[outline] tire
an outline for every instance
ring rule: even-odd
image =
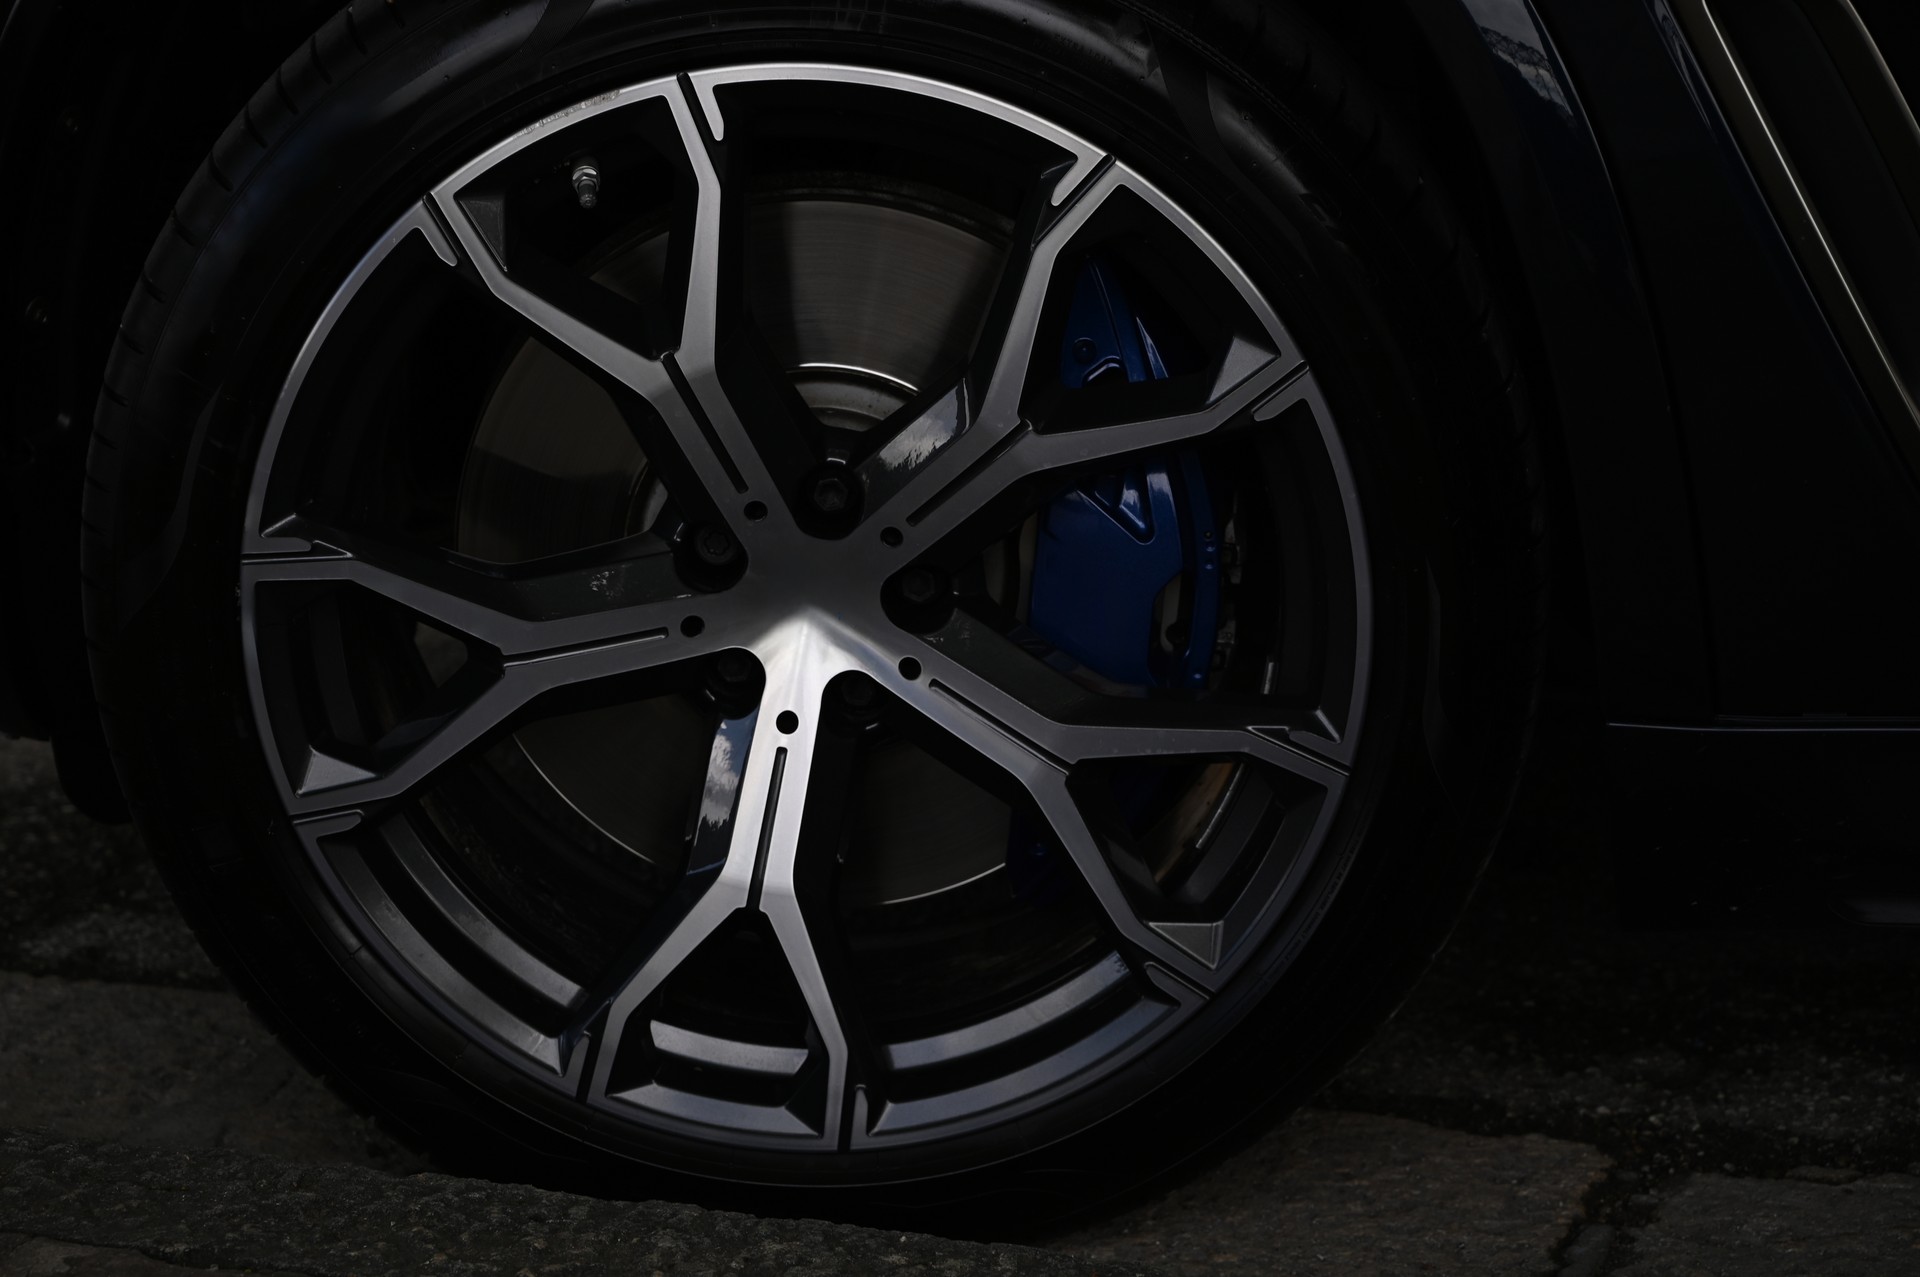
[[[1520,382],[1487,281],[1434,181],[1326,39],[1286,7],[899,2],[869,16],[838,6],[399,3],[351,3],[270,77],[182,195],[133,291],[99,401],[84,515],[87,625],[100,710],[130,804],[190,922],[246,998],[313,1070],[456,1167],[560,1185],[983,1232],[1089,1210],[1220,1155],[1306,1100],[1392,1010],[1457,917],[1506,815],[1538,689],[1546,580],[1540,479]],[[830,274],[942,237],[917,263],[1047,250],[1048,288],[983,285],[980,332],[1034,338],[1012,381],[975,351],[961,379],[1040,424],[978,416],[899,490],[939,496],[916,507],[887,486],[871,423],[940,418],[927,384],[834,362],[801,391],[760,375],[815,330],[768,319],[765,261],[701,276],[704,246],[764,242],[763,215],[798,237],[828,211],[872,232]],[[1127,431],[1177,447],[1107,451],[1127,493],[1171,473],[1184,555],[1179,599],[1154,595],[1146,674],[1100,674],[1139,657],[1071,614],[1148,572],[1063,531],[1096,482],[1061,458]],[[501,462],[552,425],[496,424],[515,388],[586,421],[560,378],[639,439],[639,470],[556,490]],[[1048,340],[1073,328],[1067,270],[1137,293],[1167,365],[1061,393]],[[616,740],[665,741],[681,725],[709,750],[582,795]],[[694,191],[736,190],[731,144],[760,183],[702,238]],[[1007,953],[958,923],[965,883],[995,882],[995,926]],[[644,190],[652,200],[622,257],[586,242]],[[1011,1046],[981,1027],[1011,1007],[1070,1007]],[[912,760],[883,836],[877,740]],[[854,68],[837,80],[713,73],[773,61]],[[560,333],[528,326],[553,297],[595,318]],[[512,712],[441,748],[485,697],[514,698]],[[651,252],[660,263],[605,294],[583,285]],[[1055,186],[1056,204],[994,183],[1030,169]],[[1199,792],[1233,834],[1178,824]],[[716,137],[718,119],[749,120],[780,146]],[[575,198],[590,148],[605,188],[597,210]],[[680,830],[652,855],[617,822]],[[883,403],[843,430],[822,402]],[[1008,476],[991,501],[954,476]],[[712,330],[695,323],[693,296],[717,297]],[[687,808],[720,782],[734,807]],[[948,967],[978,950],[978,989]]]

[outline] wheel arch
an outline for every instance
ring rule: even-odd
[[[1609,720],[1692,721],[1711,713],[1712,673],[1705,591],[1683,444],[1670,393],[1664,345],[1602,144],[1535,0],[1387,0],[1380,13],[1362,15],[1339,0],[1305,0],[1412,125],[1482,254],[1531,390],[1547,461],[1556,602],[1566,640],[1591,642],[1574,663],[1592,670],[1596,706]]]

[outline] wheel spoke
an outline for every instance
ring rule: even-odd
[[[576,364],[645,401],[662,427],[641,441],[654,456],[665,443],[676,462],[668,467],[690,477],[700,491],[697,506],[732,527],[742,488],[743,464],[751,464],[718,436],[687,395],[669,354],[649,355],[634,336],[645,327],[631,303],[597,293],[592,286],[538,260],[511,267],[496,253],[476,215],[499,218],[499,204],[482,199],[469,204],[465,196],[518,148],[505,148],[482,158],[436,187],[429,201],[449,229],[462,259],[462,268],[489,295]],[[717,211],[717,187],[710,161],[678,88],[668,88],[660,94],[671,111],[697,181],[695,222],[703,226]],[[702,325],[705,303],[697,266],[683,322],[691,328]],[[709,248],[708,237],[696,233],[696,253]],[[679,496],[684,504],[691,495],[682,486]]]
[[[723,725],[713,748],[688,873],[691,890],[683,890],[683,910],[650,933],[631,971],[607,1004],[607,1026],[595,1070],[595,1091],[605,1095],[623,1037],[645,1024],[644,1005],[679,966],[737,910],[757,910],[767,918],[805,1001],[816,1034],[825,1104],[815,1138],[838,1143],[848,1064],[847,1039],[806,917],[799,852],[806,800],[813,773],[825,684],[852,664],[824,630],[801,620],[783,627],[763,643],[767,684],[745,731]],[[650,1085],[617,1097],[646,1106],[655,1088]]]
[[[291,523],[280,529],[309,543],[307,553],[264,553],[243,558],[239,575],[247,608],[260,614],[260,587],[288,584],[357,586],[400,605],[446,631],[492,650],[485,657],[471,654],[466,665],[436,693],[426,713],[394,728],[370,747],[341,749],[309,741],[304,753],[284,751],[289,808],[297,818],[388,803],[412,793],[447,763],[491,737],[537,697],[560,688],[641,672],[717,650],[731,641],[742,624],[738,609],[725,594],[689,599],[663,553],[596,566],[511,577],[491,575],[466,562],[380,543],[341,531]],[[687,622],[695,606],[702,611],[697,626]],[[257,677],[260,668],[257,648],[250,656]],[[275,731],[294,730],[282,720]]]
[[[916,707],[977,747],[990,738],[1011,739],[1065,767],[1107,759],[1197,756],[1250,758],[1327,789],[1341,784],[1347,770],[1335,756],[1325,718],[1313,711],[1215,701],[1110,696],[1091,691],[996,631],[963,615],[926,640],[921,660],[928,676],[901,689]]]
[[[745,281],[749,196],[740,129],[732,130],[730,146],[710,142],[700,128],[702,105],[684,94],[673,101],[674,115],[699,191],[692,230],[688,287],[679,349],[669,358],[733,469],[738,500],[758,500],[773,510],[780,508],[779,494],[792,490],[815,459],[820,425],[762,343],[749,315]]]
[[[1223,974],[1213,962],[1203,960],[1142,917],[1127,894],[1110,858],[1069,790],[1066,773],[1044,762],[1026,766],[1019,778],[1081,876],[1116,933],[1141,956],[1168,969],[1208,995],[1219,990]]]
[[[352,758],[342,758],[317,745],[308,745],[304,767],[289,770],[287,803],[295,818],[391,803],[415,792],[448,763],[494,737],[538,696],[566,687],[618,677],[662,663],[669,655],[659,649],[668,641],[662,635],[647,635],[589,647],[507,661],[477,695],[451,710],[402,724],[371,750],[351,750]]]
[[[987,718],[972,707],[944,696],[938,688],[915,704],[936,724],[964,742],[989,764],[1008,775],[1025,793],[1067,854],[1118,938],[1136,954],[1179,975],[1188,984],[1208,994],[1217,989],[1224,974],[1155,927],[1153,920],[1142,916],[1128,895],[1114,864],[1080,808],[1069,787],[1070,767],[1002,722]]]
[[[938,542],[1021,480],[1049,472],[1083,466],[1135,453],[1195,442],[1249,421],[1270,419],[1292,403],[1313,393],[1310,373],[1296,360],[1243,346],[1237,350],[1238,368],[1230,356],[1228,386],[1206,406],[1187,413],[1048,433],[1021,428],[1006,446],[932,496],[908,518],[922,544]]]
[[[900,524],[1020,426],[1020,400],[1033,355],[1048,291],[1061,252],[1119,185],[1116,171],[1109,163],[1075,191],[1062,208],[1053,208],[1053,181],[1043,179],[1030,190],[1026,208],[1016,227],[1014,243],[971,362],[954,383],[918,400],[879,428],[892,434],[859,469],[868,497],[869,521]]]
[[[1074,798],[1068,782],[1077,766],[1104,760],[1197,757],[1248,759],[1287,773],[1331,793],[1344,786],[1346,767],[1320,752],[1321,717],[1310,714],[1271,714],[1254,707],[1107,696],[1090,692],[999,635],[963,619],[921,649],[922,677],[894,685],[913,707],[1017,782],[1050,826],[1118,934],[1140,954],[1204,991],[1213,992],[1227,973],[1220,968],[1216,934],[1210,924],[1172,923],[1143,916],[1129,897],[1115,863]],[[955,646],[966,648],[967,663],[955,659]]]
[[[658,542],[643,541],[633,556],[552,567],[536,564],[505,571],[460,556],[398,546],[355,533],[290,520],[274,530],[284,544],[295,538],[311,547],[303,553],[261,553],[242,559],[241,583],[248,588],[270,582],[350,583],[385,597],[449,631],[478,640],[509,658],[638,637],[663,636],[696,614],[704,628],[731,608],[724,595],[696,595],[678,577],[672,554]]]
[[[761,716],[757,709],[721,720],[710,750],[686,865],[680,884],[642,929],[619,969],[583,1007],[575,1032],[586,1031],[604,1012],[607,1026],[596,1057],[594,1092],[605,1094],[618,1047],[638,1007],[737,909],[746,906],[753,870],[735,850],[751,840],[743,826],[756,825],[767,798],[762,780],[760,793],[748,793],[749,767]]]

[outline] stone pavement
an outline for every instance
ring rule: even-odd
[[[1868,1277],[1920,1273],[1920,1177],[1891,1174],[1850,1180],[1830,1174],[1812,1176],[1813,1182],[1747,1180],[1712,1174],[1687,1177],[1652,1208],[1655,1213],[1632,1241],[1632,1260],[1616,1271],[1623,1277],[1683,1277],[1703,1273],[1762,1273],[1790,1277]]]
[[[294,1273],[1023,1273],[1656,1275],[1920,1273],[1919,1018],[1914,1013],[1920,950],[1911,934],[1623,936],[1604,925],[1606,887],[1579,804],[1560,794],[1524,818],[1456,940],[1401,1014],[1312,1108],[1191,1182],[1109,1219],[1054,1237],[985,1245],[806,1221],[766,1220],[666,1203],[615,1203],[437,1174],[301,1071],[225,990],[176,916],[132,833],[93,827],[60,800],[43,747],[0,741],[0,1273],[163,1273],[188,1268]]]
[[[822,1277],[867,1272],[1080,1277],[1097,1271],[1120,1277],[1144,1271],[1128,1263],[1096,1266],[1075,1257],[1023,1246],[990,1245],[802,1220],[771,1220],[671,1203],[614,1202],[430,1173],[394,1177],[368,1168],[217,1151],[211,1153],[66,1142],[18,1132],[0,1141],[0,1210],[30,1245],[66,1237],[187,1267],[296,1272],[321,1277],[381,1274],[533,1272],[563,1277],[608,1273]]]
[[[610,1229],[624,1210],[633,1229],[684,1240],[688,1219],[724,1216],[687,1207],[627,1206],[423,1174],[427,1166],[307,1075],[228,993],[0,973],[0,1128],[14,1132],[0,1153],[0,1229],[130,1248],[167,1259],[317,1273],[409,1270],[414,1251],[369,1252],[385,1235],[354,1202],[407,1201],[407,1229],[477,1272],[516,1273],[523,1262],[496,1230],[462,1231],[467,1214],[448,1208],[450,1187],[464,1183],[499,1212],[574,1204]],[[1536,1136],[1505,1139],[1458,1133],[1391,1117],[1310,1110],[1191,1183],[1147,1206],[1051,1243],[1051,1252],[1015,1246],[996,1258],[1035,1266],[1082,1254],[1103,1274],[1145,1271],[1247,1273],[1415,1270],[1444,1273],[1532,1272],[1544,1269],[1609,1160],[1583,1145]],[[336,1202],[335,1215],[283,1236],[281,1213],[306,1194]],[[590,1272],[589,1252],[570,1245],[533,1271]],[[661,1271],[699,1273],[704,1251],[656,1255]],[[968,1246],[941,1242],[941,1272],[963,1273]],[[229,1188],[246,1183],[287,1186],[277,1197]],[[913,1259],[886,1259],[886,1271],[912,1271]],[[1036,1266],[1002,1271],[1062,1272],[1082,1269]],[[771,1238],[796,1225],[765,1221]]]

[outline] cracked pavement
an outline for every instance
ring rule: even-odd
[[[963,1242],[799,1220],[762,1219],[668,1203],[617,1203],[445,1175],[354,1113],[284,1054],[229,993],[178,918],[132,831],[93,826],[63,801],[44,746],[0,740],[0,1272],[153,1274],[195,1267],[312,1274],[408,1273],[1136,1273],[1821,1274],[1920,1272],[1920,1018],[1915,1015],[1920,936],[1908,931],[1628,933],[1611,924],[1612,886],[1582,768],[1534,778],[1510,836],[1453,942],[1395,1019],[1310,1108],[1192,1181],[1107,1219],[1049,1237]]]

